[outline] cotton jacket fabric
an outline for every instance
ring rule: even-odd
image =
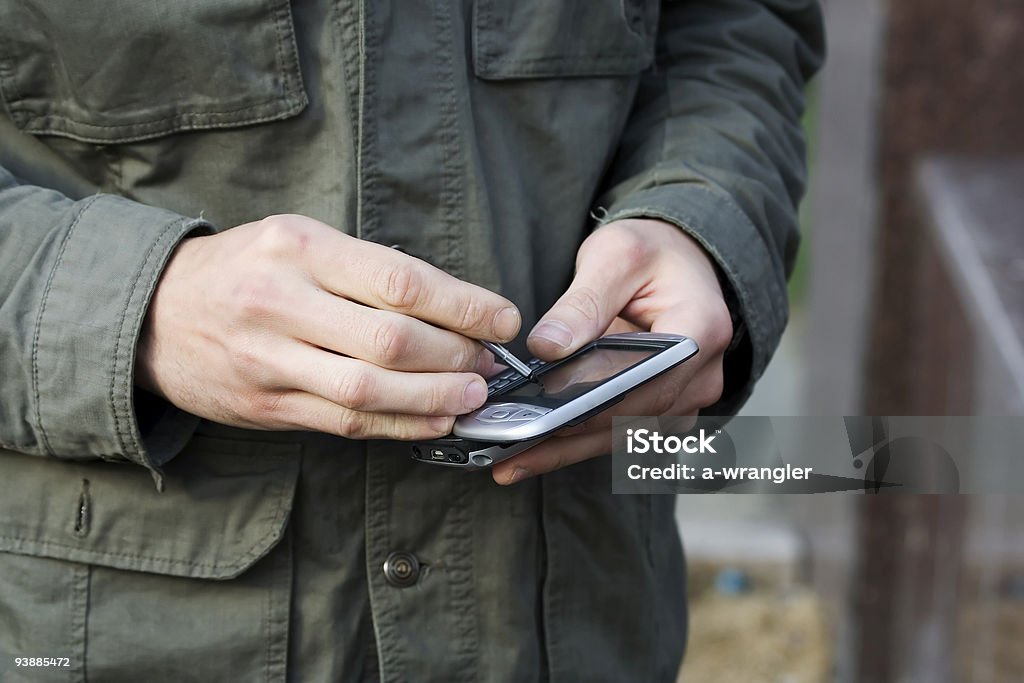
[[[161,4],[120,0],[0,0],[0,680],[187,681],[672,681],[685,645],[684,567],[670,497],[613,496],[607,459],[597,459],[505,489],[478,475],[414,463],[405,443],[349,441],[321,434],[251,432],[201,421],[133,387],[135,349],[146,309],[168,257],[183,238],[227,229],[275,213],[303,213],[364,239],[400,247],[454,275],[500,292],[519,305],[527,330],[567,287],[580,241],[601,222],[647,216],[674,223],[704,246],[719,266],[737,333],[726,359],[726,393],[712,412],[727,413],[739,407],[771,355],[787,319],[785,280],[797,247],[795,208],[803,189],[802,92],[824,51],[819,10],[811,0],[385,0],[178,0]],[[402,587],[382,567],[397,552],[419,563],[414,582]],[[67,657],[69,666],[30,669],[13,665],[15,657]]]

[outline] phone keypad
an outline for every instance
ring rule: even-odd
[[[488,380],[488,394],[492,395],[521,380],[523,376],[513,369],[509,369]],[[535,371],[543,367],[547,363],[539,358],[532,358],[526,362],[530,368]]]

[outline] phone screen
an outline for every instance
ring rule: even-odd
[[[501,401],[514,401],[518,398],[541,398],[561,403],[565,403],[582,395],[599,385],[662,351],[658,348],[633,350],[596,347],[568,361],[540,373],[536,381],[519,387],[507,394],[500,394]]]

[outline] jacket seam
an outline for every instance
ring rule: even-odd
[[[376,105],[377,89],[373,76],[377,47],[373,44],[377,29],[372,9],[368,7],[368,0],[360,0],[359,4],[362,22],[360,64],[359,118],[358,125],[359,146],[357,153],[358,170],[357,221],[356,229],[358,238],[372,241],[379,231],[379,215],[375,202],[379,179],[376,150],[377,144],[377,132],[373,113]]]
[[[123,414],[127,405],[119,408],[115,389],[116,389],[122,344],[125,336],[125,327],[129,310],[143,274],[148,268],[152,256],[157,249],[163,245],[172,228],[183,223],[184,218],[172,223],[164,228],[156,241],[151,244],[133,278],[132,285],[124,302],[118,326],[118,333],[114,349],[109,396],[109,403],[115,423],[115,431],[118,438],[118,446],[127,457],[129,441],[131,442],[132,451],[140,454],[140,460],[148,467],[152,466],[148,457],[141,448],[134,436],[129,434],[130,428],[123,425],[126,417],[130,426],[131,416]],[[128,372],[125,376],[122,387],[125,397],[130,389],[129,383],[131,378]]]
[[[45,455],[43,451],[31,445],[19,445],[0,441],[0,448],[28,454]]]
[[[13,58],[6,56],[0,56],[0,105],[2,105],[4,110],[12,121],[14,120],[13,112],[10,107],[8,89],[5,84],[11,80]]]
[[[227,121],[212,121],[207,119],[223,117],[242,111],[276,104],[279,100],[272,100],[226,112],[185,112],[150,121],[119,124],[91,124],[58,114],[20,116],[23,122],[20,127],[27,132],[48,133],[90,143],[108,143],[112,141],[108,138],[74,132],[67,124],[87,130],[99,130],[126,131],[126,136],[117,138],[117,142],[133,142],[181,131],[226,128],[263,123],[282,119],[297,113],[305,104],[304,99],[287,97],[283,99],[287,107],[273,113],[249,118],[237,117]],[[167,121],[176,122],[167,127],[162,127]],[[12,120],[16,112],[11,108]],[[23,115],[27,110],[18,110]]]
[[[35,405],[36,420],[39,431],[43,453],[47,455],[53,455],[46,429],[43,423],[41,399],[39,389],[39,349],[42,326],[52,285],[57,272],[62,262],[66,248],[74,232],[86,210],[98,199],[100,195],[93,195],[80,209],[63,237],[56,260],[48,275],[35,325],[32,348],[32,388]]]
[[[287,94],[282,98],[276,96],[224,110],[210,111],[183,109],[175,113],[158,118],[125,123],[111,124],[92,123],[78,119],[72,115],[62,112],[60,108],[44,114],[38,113],[27,107],[11,107],[12,113],[27,115],[28,120],[59,121],[63,120],[75,125],[87,128],[103,129],[142,128],[157,126],[176,119],[188,119],[219,118],[236,114],[249,110],[276,104],[283,101],[294,106],[296,98],[291,95]],[[228,123],[237,123],[236,120]]]
[[[446,43],[438,45],[436,65],[441,88],[439,133],[442,154],[441,193],[442,220],[445,225],[447,271],[463,276],[464,265],[460,239],[462,226],[461,215],[462,195],[459,180],[459,171],[457,149],[459,140],[458,121],[458,97],[455,86],[453,61],[451,55],[451,21],[445,12],[449,9],[445,3],[440,8],[435,4],[435,21],[438,43]]]
[[[275,27],[278,34],[277,48],[279,60],[285,86],[286,98],[290,99],[295,98],[301,101],[304,95],[305,87],[301,71],[294,22],[291,9],[291,3],[287,0],[280,5]],[[286,43],[291,47],[290,52],[284,49]]]

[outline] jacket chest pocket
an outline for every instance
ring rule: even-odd
[[[477,76],[490,80],[525,78],[611,76],[635,75],[652,65],[659,7],[657,0],[474,0],[474,68]]]
[[[307,105],[300,72],[289,1],[285,0],[175,0],[171,2],[139,2],[135,0],[0,0],[0,98],[17,127],[34,134],[63,136],[87,142],[105,143],[138,141],[179,131],[253,124],[290,117]]]

